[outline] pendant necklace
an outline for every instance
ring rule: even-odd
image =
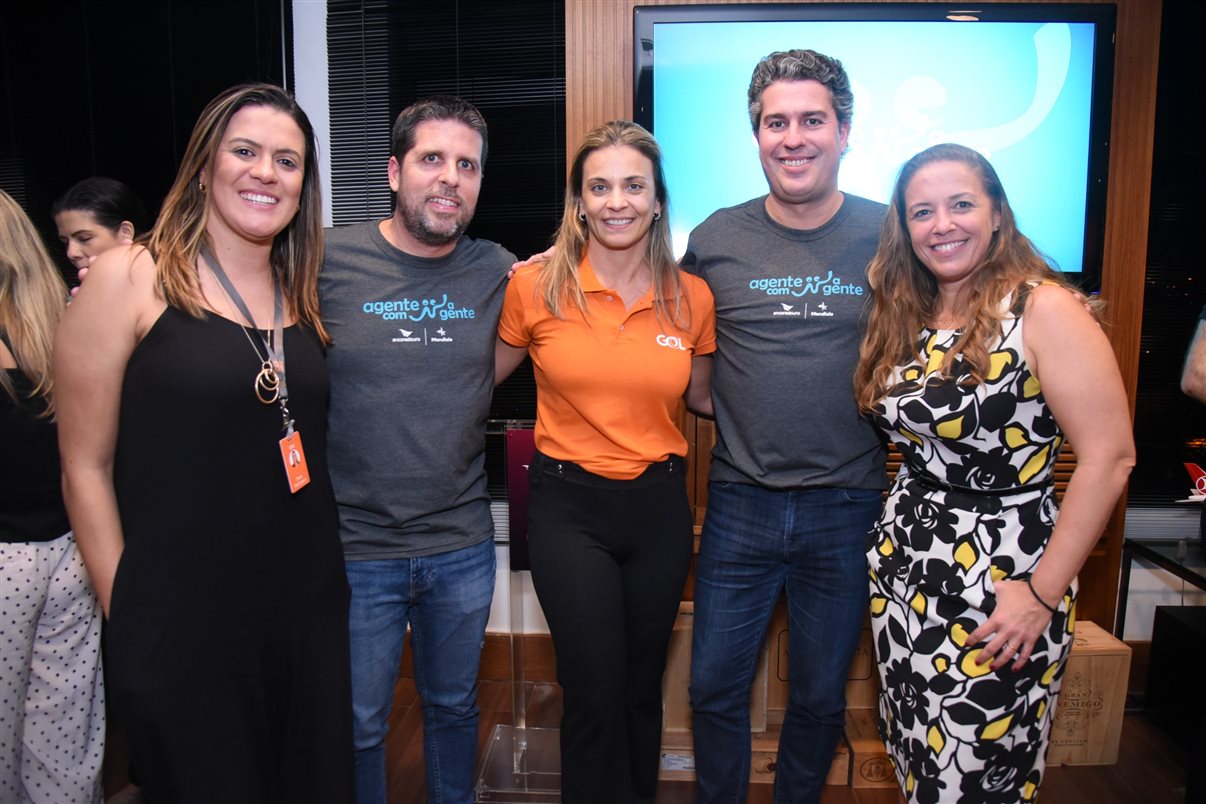
[[[263,356],[246,328],[240,327],[261,364],[253,382],[253,390],[258,400],[265,405],[271,405],[281,401],[284,395],[283,368],[283,295],[277,278],[273,272],[274,314],[274,329],[267,336],[259,330],[249,309],[207,244],[201,247],[201,255],[232,304],[244,317],[261,338],[265,352]]]
[[[256,355],[261,360],[262,366],[255,379],[254,390],[259,401],[266,405],[270,405],[278,401],[280,397],[280,379],[270,359],[265,359],[261,357],[259,349],[245,328],[241,328]],[[268,345],[270,353],[271,340]]]
[[[265,350],[263,357],[254,340],[244,327],[240,326],[261,365],[253,384],[253,389],[258,400],[265,405],[279,404],[282,418],[283,436],[278,443],[282,464],[290,492],[295,494],[310,484],[310,476],[300,432],[294,429],[294,421],[289,411],[286,378],[283,327],[283,294],[279,278],[273,270],[274,322],[270,335],[266,335],[257,327],[248,307],[207,244],[201,246],[201,257],[206,262],[230,301],[245,318],[260,337]]]

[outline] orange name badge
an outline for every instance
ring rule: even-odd
[[[301,439],[300,433],[296,431],[281,439],[279,443],[283,462],[291,492],[295,493],[310,483],[310,476]]]

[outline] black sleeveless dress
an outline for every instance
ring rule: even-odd
[[[115,483],[125,542],[111,597],[107,661],[114,701],[145,791],[153,802],[274,802],[330,804],[352,800],[353,778],[346,580],[335,505],[326,464],[327,371],[321,345],[312,331],[293,325],[284,336],[290,411],[302,436],[312,482],[296,494],[290,493],[278,445],[283,430],[279,405],[262,405],[253,394],[253,380],[260,364],[241,326],[213,314],[200,320],[169,306],[131,355],[124,379],[115,463]]]

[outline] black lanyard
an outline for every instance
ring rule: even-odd
[[[293,433],[293,423],[287,407],[288,394],[286,380],[283,328],[283,293],[276,274],[272,272],[274,303],[274,321],[271,339],[267,337],[257,326],[247,305],[207,244],[203,243],[201,247],[201,255],[231,301],[256,332],[264,346],[268,358],[263,360],[260,372],[257,376],[255,387],[257,398],[266,405],[279,401],[282,412],[284,430],[288,434]],[[273,394],[265,398],[266,393]],[[256,350],[257,359],[260,353]]]

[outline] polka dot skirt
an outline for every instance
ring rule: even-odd
[[[40,804],[91,804],[101,801],[101,773],[105,731],[104,698],[100,654],[101,613],[71,532],[50,542],[0,543],[0,801]]]

